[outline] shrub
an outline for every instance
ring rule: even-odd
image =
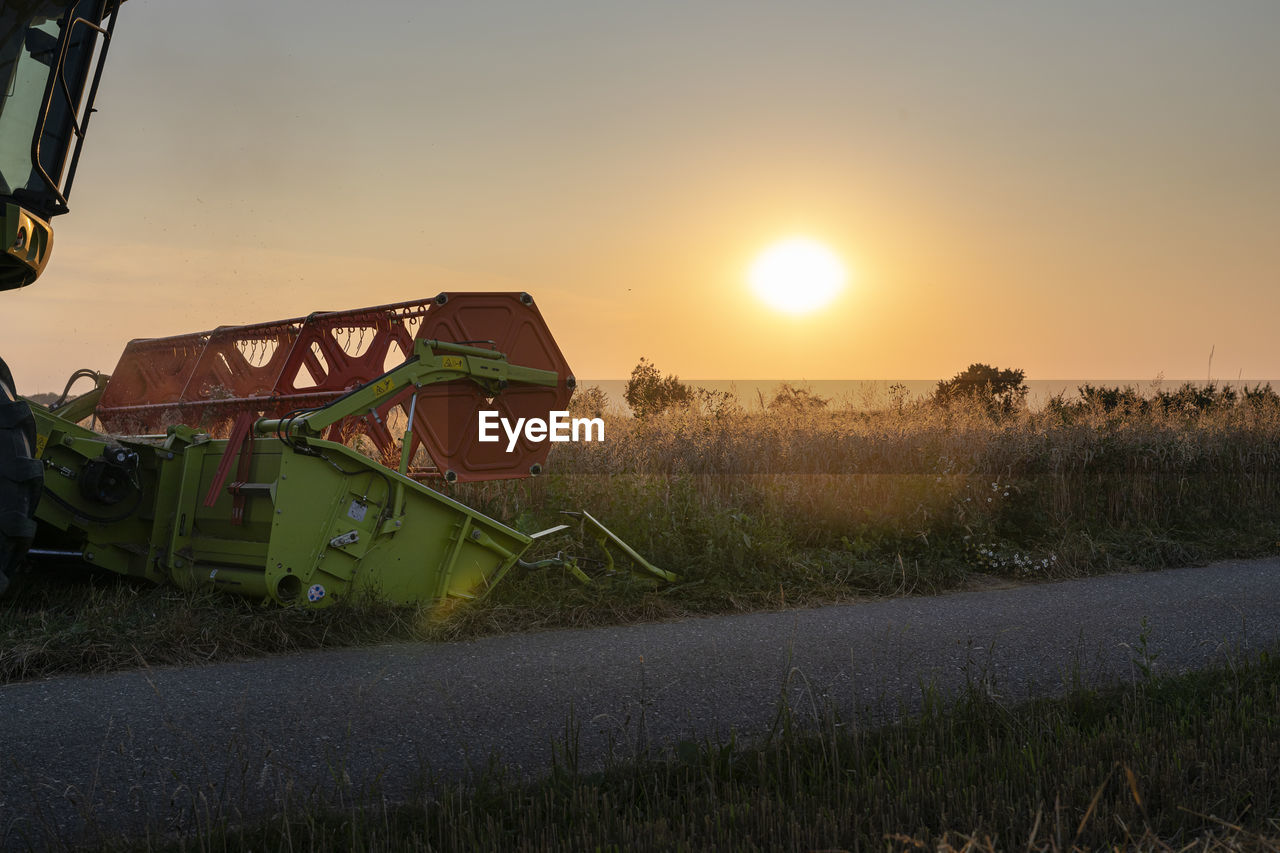
[[[669,374],[664,377],[653,363],[642,357],[633,370],[624,391],[624,398],[637,418],[642,418],[658,414],[674,407],[687,406],[694,400],[694,391],[688,385],[681,383],[676,375]]]
[[[773,398],[767,405],[768,409],[775,411],[781,410],[803,412],[815,411],[827,407],[829,400],[814,393],[809,387],[802,385],[793,385],[789,383],[781,383],[775,390]]]
[[[597,385],[575,389],[569,404],[570,416],[594,418],[602,417],[609,408],[609,401],[606,392]]]
[[[1025,407],[1028,388],[1025,383],[1025,372],[1020,369],[1000,369],[981,363],[973,363],[965,370],[950,379],[939,382],[933,396],[934,402],[940,405],[949,406],[959,401],[977,401],[994,416],[1007,415]]]

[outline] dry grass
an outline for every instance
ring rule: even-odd
[[[1259,401],[1231,399],[1210,404],[1107,408],[1100,403],[1056,406],[995,418],[984,405],[936,406],[924,401],[869,412],[848,408],[749,412],[724,406],[715,414],[691,408],[641,420],[611,416],[603,443],[557,446],[548,468],[555,473],[538,483],[461,489],[462,496],[507,517],[550,518],[554,509],[588,506],[668,567],[692,576],[777,570],[812,557],[837,564],[867,555],[890,562],[929,559],[1025,577],[1063,576],[1132,565],[1159,566],[1233,555],[1267,553],[1275,546],[1280,506],[1280,401],[1270,396]],[[883,592],[885,583],[873,583],[864,591]]]
[[[765,743],[684,742],[664,756],[625,757],[604,772],[579,771],[574,722],[570,720],[550,771],[537,782],[525,781],[496,762],[469,784],[424,782],[422,792],[408,803],[390,804],[372,795],[363,806],[289,805],[265,822],[214,819],[184,838],[122,846],[184,850],[257,849],[300,850],[791,850],[1091,851],[1096,850],[1224,851],[1280,849],[1280,790],[1275,783],[1280,754],[1280,662],[1265,654],[1214,670],[1164,679],[1137,678],[1131,684],[1106,691],[1077,689],[1065,698],[1006,706],[978,683],[951,704],[926,691],[923,713],[880,727],[847,710],[827,707],[812,721],[782,706],[774,733]]]

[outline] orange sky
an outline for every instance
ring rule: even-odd
[[[1190,2],[1011,4],[565,2],[452,4],[129,0],[122,13],[68,215],[57,219],[54,259],[39,284],[3,298],[3,351],[24,391],[53,390],[77,366],[110,370],[126,340],[428,296],[444,289],[526,290],[534,294],[579,377],[623,378],[642,355],[685,378],[855,379],[948,377],[975,360],[1025,369],[1030,379],[1204,377],[1227,379],[1280,377],[1274,328],[1280,308],[1280,51],[1280,3]],[[855,272],[841,298],[820,313],[796,318],[769,311],[750,292],[745,273],[754,255],[774,240],[801,232],[828,243]]]

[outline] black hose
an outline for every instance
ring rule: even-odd
[[[100,374],[96,371],[89,369],[77,369],[68,380],[60,397],[48,407],[51,410],[59,408],[67,402],[70,395],[71,388],[78,379],[85,378],[92,378],[96,380]]]

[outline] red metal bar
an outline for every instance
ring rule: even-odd
[[[241,326],[224,326],[200,333],[130,341],[112,375],[96,413],[108,430],[125,433],[160,432],[172,423],[185,423],[223,435],[240,416],[280,417],[291,411],[322,406],[401,363],[412,351],[414,339],[427,338],[457,342],[490,342],[514,364],[556,371],[563,378],[558,388],[512,388],[490,402],[471,381],[459,381],[421,389],[413,423],[411,452],[423,447],[441,473],[453,472],[459,481],[521,477],[544,465],[548,444],[523,442],[510,454],[500,444],[478,443],[478,414],[481,409],[497,409],[505,417],[547,417],[549,411],[566,409],[572,388],[570,369],[530,296],[517,293],[443,293],[434,298]],[[407,421],[413,389],[406,389],[361,418],[350,418],[334,426],[326,437],[348,443],[366,435],[386,462],[394,467],[399,457],[397,443],[404,428],[388,429],[388,417]]]

